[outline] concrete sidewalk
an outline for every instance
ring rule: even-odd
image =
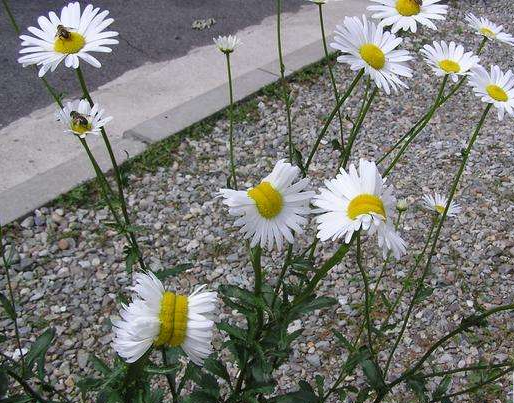
[[[164,62],[148,64],[128,72],[98,89],[92,95],[96,102],[100,103],[114,119],[106,128],[119,162],[143,152],[149,143],[161,140],[211,115],[227,106],[227,85],[225,59],[213,45],[195,49],[184,57]],[[94,173],[77,139],[64,133],[59,123],[55,121],[55,108],[51,107],[36,111],[0,130],[0,222],[4,224],[21,217],[93,177]],[[236,98],[240,100],[277,80],[276,18],[269,17],[257,26],[249,27],[237,33],[244,43],[233,55],[232,60]],[[283,15],[283,46],[288,74],[322,58],[317,5],[307,3],[298,13]],[[361,15],[367,6],[363,0],[347,0],[324,5],[326,32],[330,34],[345,15]],[[104,170],[111,167],[101,139],[89,136],[88,141]],[[115,55],[111,55],[104,63],[116,63]],[[40,85],[36,76],[33,85]]]

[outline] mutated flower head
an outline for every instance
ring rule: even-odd
[[[396,203],[391,186],[384,186],[385,181],[380,174],[374,162],[360,159],[358,171],[354,164],[350,165],[348,174],[343,168],[335,179],[325,181],[326,188],[319,189],[321,193],[314,198],[313,204],[318,207],[321,214],[316,217],[318,224],[318,231],[317,236],[321,241],[343,239],[345,243],[349,243],[355,232],[360,230],[368,231],[372,234],[377,233],[379,246],[383,249],[383,256],[386,257],[389,250],[398,259],[406,250],[406,244],[398,234],[394,227],[392,218],[395,212]]]
[[[91,107],[88,101],[84,99],[80,100],[76,100],[71,102],[67,102],[63,109],[60,109],[57,114],[57,119],[63,123],[66,127],[65,132],[73,133],[81,138],[85,138],[89,134],[99,135],[102,127],[112,120],[111,116],[104,117],[104,111],[98,103]]]
[[[476,34],[487,38],[491,40],[498,41],[509,45],[514,46],[514,36],[504,31],[503,26],[495,24],[486,18],[482,17],[478,18],[473,13],[468,13],[466,16],[466,20],[473,29],[475,30]]]
[[[381,5],[372,5],[368,7],[368,11],[377,11],[372,17],[381,20],[380,25],[385,27],[392,26],[391,31],[395,33],[401,30],[416,32],[418,23],[435,30],[437,29],[436,25],[431,20],[444,20],[447,13],[448,5],[438,4],[443,0],[370,0]]]
[[[510,69],[505,73],[497,66],[491,66],[490,73],[481,65],[471,70],[468,83],[473,89],[476,96],[481,98],[482,102],[493,104],[498,111],[498,118],[502,121],[506,111],[509,115],[514,116],[514,75]]]
[[[251,247],[258,245],[272,249],[275,243],[280,250],[285,239],[290,243],[294,243],[293,231],[297,233],[303,233],[302,227],[307,221],[304,216],[310,213],[309,205],[310,199],[314,196],[314,192],[308,191],[302,191],[309,185],[309,180],[305,178],[293,183],[298,178],[300,171],[298,167],[293,166],[283,160],[279,160],[271,173],[256,186],[246,191],[239,191],[228,189],[221,189],[220,193],[224,198],[224,202],[229,208],[229,214],[240,217],[235,221],[235,225],[241,227],[241,231],[247,239],[251,238]]]
[[[213,38],[213,40],[216,45],[221,52],[226,53],[232,53],[235,49],[236,48],[242,44],[241,40],[235,36],[230,35],[228,36],[220,36],[217,38]]]
[[[473,52],[464,52],[464,47],[461,45],[457,45],[452,41],[449,45],[444,41],[439,42],[434,41],[432,46],[427,44],[421,51],[425,58],[426,62],[430,65],[437,76],[442,76],[449,75],[455,83],[458,81],[458,76],[467,75],[471,69],[477,66],[480,60],[478,56],[474,55]]]
[[[337,58],[338,62],[349,64],[352,70],[357,71],[362,69],[373,79],[377,86],[389,94],[392,88],[396,93],[399,86],[409,88],[399,77],[412,77],[412,70],[404,63],[412,59],[408,51],[404,50],[394,50],[402,43],[402,39],[384,30],[373,23],[368,21],[367,17],[363,15],[362,19],[355,17],[346,17],[342,25],[338,25],[335,33],[334,42],[329,46],[344,53]]]
[[[110,18],[105,19],[109,13],[107,10],[100,12],[100,8],[95,8],[91,5],[87,6],[81,14],[79,1],[63,7],[60,17],[53,11],[49,13],[49,17],[42,16],[38,18],[39,28],[29,26],[28,31],[36,36],[21,35],[23,49],[19,50],[21,54],[26,54],[17,60],[25,66],[36,65],[41,66],[38,76],[43,77],[48,70],[54,71],[64,59],[66,67],[78,68],[80,59],[98,68],[102,66],[100,62],[90,54],[94,52],[108,53],[112,51],[109,45],[118,44],[118,40],[112,38],[119,34],[114,31],[104,31],[114,20]]]
[[[426,208],[442,216],[448,202],[448,198],[444,196],[434,192],[434,195],[428,194],[423,195],[423,200]],[[458,203],[452,200],[450,204],[449,209],[447,213],[447,217],[455,217],[461,212],[461,208]]]
[[[129,305],[123,305],[120,315],[122,319],[113,321],[113,325],[115,336],[112,344],[115,351],[128,363],[132,363],[138,360],[153,346],[157,347],[161,346],[180,347],[195,364],[202,365],[204,360],[212,353],[211,342],[214,322],[208,318],[216,308],[216,300],[217,296],[215,292],[203,291],[205,287],[199,287],[189,296],[177,294],[166,290],[160,280],[153,273],[149,272],[144,274],[139,273],[134,276],[135,284],[133,288],[134,294],[132,301]]]

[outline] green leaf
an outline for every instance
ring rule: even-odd
[[[386,389],[386,386],[381,369],[371,358],[370,352],[365,348],[360,350],[359,357],[359,362],[362,367],[363,371],[368,383],[374,390],[380,394],[382,392]]]
[[[356,350],[351,342],[341,333],[336,330],[333,330],[334,335],[335,335],[338,340],[347,350],[351,352],[356,351]]]
[[[163,280],[169,277],[175,277],[181,273],[193,267],[193,264],[189,263],[183,263],[185,264],[180,264],[172,268],[164,270],[157,272],[154,273],[158,279]]]
[[[343,149],[340,143],[337,139],[333,139],[331,143],[332,146],[335,151],[343,151]]]
[[[89,360],[93,365],[94,369],[99,372],[103,375],[105,376],[109,375],[112,371],[106,363],[95,355],[93,354],[89,354]]]
[[[432,400],[441,399],[447,391],[451,383],[451,377],[447,375],[440,381],[440,382],[433,393],[432,398]]]
[[[11,303],[6,296],[2,293],[0,293],[0,302],[8,316],[14,321],[16,317],[14,308],[11,304]]]
[[[52,343],[55,336],[55,329],[49,328],[42,334],[38,337],[32,345],[25,358],[25,361],[27,365],[28,372],[32,372],[35,363],[37,362],[38,368],[38,375],[39,379],[44,379],[44,370],[45,356],[48,350]]]
[[[416,297],[414,301],[415,304],[419,304],[420,303],[431,296],[433,294],[434,290],[434,288],[432,287],[422,286],[422,287],[416,296]]]
[[[8,380],[7,375],[0,367],[0,397],[2,397],[6,395],[8,391]],[[0,241],[1,243],[1,238]]]
[[[125,254],[126,266],[126,271],[128,274],[132,273],[134,265],[137,263],[139,257],[138,254],[138,250],[134,247],[130,247],[127,245],[124,250]]]
[[[226,368],[223,363],[219,360],[218,360],[213,357],[208,357],[204,362],[204,367],[206,370],[222,379],[224,379],[229,384],[231,384],[231,379],[229,374]]]
[[[145,367],[145,372],[152,374],[160,375],[164,375],[177,373],[180,369],[181,365],[177,364],[173,366],[161,367],[150,366],[146,368]]]
[[[218,399],[205,392],[200,390],[196,390],[191,393],[184,401],[186,403],[218,403]]]
[[[81,379],[77,382],[77,386],[80,392],[84,398],[87,393],[98,389],[102,383],[102,380],[100,379],[88,377],[86,378]]]
[[[229,324],[228,322],[223,321],[221,322],[216,324],[218,330],[222,331],[226,333],[233,338],[245,341],[247,337],[246,332],[239,328]]]
[[[192,362],[190,361],[187,366],[185,370],[184,374],[179,384],[177,389],[177,393],[180,394],[187,381],[192,381],[197,384],[199,384],[202,377],[202,375],[201,368],[197,366]]]
[[[316,375],[315,378],[315,380],[317,388],[318,395],[319,397],[323,397],[324,395],[324,385],[325,381],[324,377],[320,375]]]
[[[364,388],[366,389],[362,389],[358,394],[355,403],[364,403],[368,397],[370,393],[370,389],[368,388]]]
[[[199,383],[199,385],[202,391],[206,393],[215,398],[218,398],[220,394],[218,382],[214,376],[210,374],[203,374]]]
[[[2,343],[6,341],[7,339],[5,335],[0,333],[0,343]]]
[[[308,299],[304,302],[296,306],[292,307],[290,312],[291,318],[296,318],[300,316],[300,315],[304,315],[316,310],[321,309],[327,308],[337,304],[337,300],[333,298],[327,297],[319,297],[317,298],[312,298]]]
[[[338,395],[340,401],[345,401],[347,397],[347,393],[345,389],[346,388],[340,388],[336,390],[336,392]]]
[[[22,403],[32,402],[36,401],[32,398],[28,396],[20,395],[16,395],[14,396],[9,397],[2,399],[0,399],[0,403]]]
[[[429,399],[426,393],[427,392],[425,379],[424,379],[420,377],[412,377],[407,379],[407,383],[408,387],[412,390],[415,395],[420,403],[428,403]]]

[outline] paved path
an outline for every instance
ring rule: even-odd
[[[225,59],[213,45],[210,33],[208,45],[195,47],[182,56],[173,59],[147,63],[125,72],[120,76],[99,86],[92,94],[94,100],[101,104],[114,119],[106,128],[119,162],[143,152],[149,144],[170,136],[226,107],[228,98]],[[59,195],[92,178],[94,174],[80,144],[74,136],[64,134],[63,129],[55,120],[55,107],[51,105],[34,111],[0,129],[0,223],[10,222],[49,202]],[[237,32],[244,43],[232,57],[236,99],[241,99],[278,79],[278,65],[276,49],[276,17],[272,15]],[[291,72],[319,60],[322,56],[317,6],[305,2],[299,10],[283,15],[283,44],[286,68]],[[325,9],[327,33],[331,33],[338,22],[346,15],[362,14],[367,3],[361,0],[346,0],[327,4]],[[100,137],[90,136],[88,142],[103,169],[110,169],[110,164]],[[107,70],[120,63],[118,51],[102,59]],[[15,80],[28,80],[30,86],[38,89],[41,85],[36,77],[26,69],[27,78],[21,75]],[[78,90],[72,69],[61,69],[69,81],[68,86]],[[99,71],[87,65],[84,70],[87,80]],[[48,103],[48,94],[40,94],[42,104]]]
[[[275,0],[147,0],[143,1],[97,0],[93,4],[104,9],[108,9],[115,20],[111,28],[120,32],[120,44],[114,47],[113,55],[99,55],[103,66],[100,70],[88,69],[88,82],[95,88],[116,78],[128,71],[147,63],[161,62],[183,56],[194,48],[211,44],[213,36],[239,31],[245,27],[259,24],[262,20],[275,13]],[[2,81],[0,81],[0,128],[37,109],[50,105],[46,92],[40,85],[34,85],[32,69],[23,70],[17,61],[20,42],[14,33],[0,4],[0,50],[2,69]],[[31,0],[10,0],[11,7],[20,26],[25,34],[27,26],[36,25],[38,16],[45,15],[52,10],[58,10],[70,1],[56,0],[35,1]],[[61,90],[75,84],[68,71],[61,68],[55,73],[46,75],[53,86]],[[192,29],[193,20],[214,18],[217,23],[210,28],[202,30]],[[293,12],[298,11],[303,2],[302,0],[283,0],[285,11]],[[72,91],[72,95],[79,94]]]

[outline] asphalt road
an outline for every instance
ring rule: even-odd
[[[97,69],[84,63],[81,64],[91,90],[145,63],[168,60],[182,56],[193,48],[211,43],[214,36],[229,34],[251,25],[257,24],[264,18],[276,12],[276,0],[97,0],[92,3],[100,8],[110,10],[110,16],[116,19],[110,28],[119,32],[120,45],[114,46],[113,54],[96,54],[102,65],[102,69]],[[2,5],[1,9],[0,22],[0,58],[1,62],[0,75],[0,128],[33,111],[51,104],[51,100],[32,68],[23,68],[17,62],[20,41],[15,34],[9,22]],[[33,25],[37,27],[37,16],[46,15],[52,10],[56,11],[69,1],[57,0],[10,0],[11,8],[23,33],[27,33],[26,27]],[[80,94],[74,71],[61,64],[55,73],[49,73],[45,76],[60,93],[66,89],[68,96],[76,96]],[[213,18],[217,22],[208,29],[200,30],[191,29],[194,20]],[[305,0],[283,0],[283,11],[297,11]],[[84,6],[89,2],[81,2]]]

